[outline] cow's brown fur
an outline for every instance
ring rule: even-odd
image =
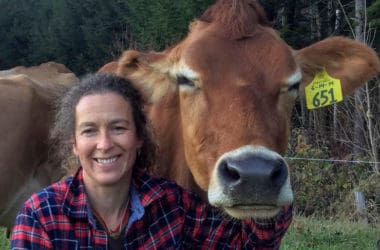
[[[0,130],[2,135],[0,146],[1,155],[0,160],[0,191],[0,225],[10,229],[15,220],[15,216],[22,204],[31,194],[59,179],[64,173],[59,163],[49,156],[48,141],[48,131],[52,120],[53,104],[56,92],[66,88],[72,84],[78,81],[74,74],[61,64],[50,63],[28,68],[18,67],[1,72],[0,81]]]
[[[199,20],[194,21],[186,38],[177,44],[162,52],[143,53],[131,50],[124,52],[118,63],[117,74],[130,79],[139,87],[149,101],[154,104],[150,107],[150,116],[156,130],[162,154],[157,167],[159,174],[176,180],[183,186],[194,189],[199,188],[209,193],[209,197],[222,196],[213,204],[226,209],[228,213],[237,218],[271,216],[275,214],[273,208],[268,208],[266,213],[258,210],[267,202],[280,207],[292,201],[290,186],[286,181],[278,197],[273,200],[267,201],[263,193],[255,193],[253,186],[245,195],[227,189],[217,190],[221,179],[216,171],[219,160],[237,150],[246,149],[256,157],[264,147],[264,155],[282,154],[286,149],[290,123],[289,120],[295,97],[287,91],[298,77],[301,82],[301,89],[310,82],[315,73],[325,68],[332,77],[341,79],[344,93],[349,93],[379,72],[379,60],[375,52],[363,44],[341,37],[330,38],[298,51],[292,49],[282,40],[270,26],[262,9],[255,0],[220,0],[206,11]],[[194,86],[178,86],[177,81],[179,75],[185,75],[192,80]],[[233,209],[242,204],[243,209]],[[284,160],[278,155],[275,160]]]
[[[26,75],[29,79],[33,80],[36,84],[41,85],[45,87],[49,87],[51,85],[55,86],[60,85],[67,86],[67,87],[72,85],[72,83],[78,81],[78,80],[74,73],[70,71],[67,67],[62,64],[54,62],[49,62],[34,66],[28,67],[22,66],[18,66],[8,70],[0,71],[0,77],[5,77],[15,75]]]
[[[246,1],[238,1],[224,0],[218,2],[207,9],[203,15],[198,19],[204,22],[218,24],[221,28],[217,30],[222,34],[223,34],[227,37],[235,39],[239,39],[244,37],[251,36],[255,31],[257,25],[267,26],[271,26],[262,7],[256,1],[252,0]]]

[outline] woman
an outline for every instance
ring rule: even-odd
[[[143,110],[143,101],[137,90],[126,80],[109,74],[97,74],[88,76],[66,93],[60,103],[51,136],[61,150],[61,157],[67,160],[71,150],[79,160],[80,166],[75,175],[44,189],[30,198],[19,211],[13,231],[11,244],[13,249],[77,249],[81,248],[112,249],[267,249],[278,248],[280,241],[290,222],[291,208],[289,208],[274,221],[261,223],[250,220],[240,221],[230,219],[218,210],[204,203],[195,195],[164,179],[150,177],[146,173],[154,163],[156,148],[149,125]]]

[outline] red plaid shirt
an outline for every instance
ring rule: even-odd
[[[283,212],[273,221],[266,220],[262,222],[250,220],[241,221],[231,219],[218,210],[202,202],[197,195],[184,190],[173,182],[158,178],[153,178],[140,171],[135,171],[131,187],[131,213],[128,225],[123,236],[123,244],[126,249],[248,249],[278,249],[281,240],[291,221],[292,215],[292,206],[285,207]],[[91,212],[85,191],[81,169],[76,175],[54,184],[31,196],[21,209],[17,217],[11,240],[11,249],[109,249],[107,233]]]

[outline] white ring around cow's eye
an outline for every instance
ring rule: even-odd
[[[177,84],[181,86],[181,85],[184,86],[191,87],[195,87],[195,85],[193,81],[182,75],[178,75],[177,78]]]

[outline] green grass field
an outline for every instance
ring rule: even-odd
[[[319,220],[314,218],[306,218],[296,216],[285,237],[282,242],[281,250],[302,250],[306,249],[319,250],[376,250],[376,244],[377,240],[380,240],[380,225],[376,226],[372,225],[344,222],[335,222],[323,220]],[[0,229],[0,249],[10,249],[9,240],[5,238],[5,234],[3,230]]]
[[[375,250],[377,249],[376,245],[378,240],[380,240],[380,225],[371,225],[359,223],[333,221],[314,219],[316,218],[305,218],[296,216],[282,242],[281,250],[299,250],[303,249],[322,250]]]

